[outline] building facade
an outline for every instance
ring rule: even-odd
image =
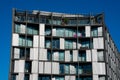
[[[82,15],[78,14],[74,15],[72,14],[68,14],[51,12],[39,11],[35,10],[31,11],[25,11],[14,9],[13,8],[12,33],[11,55],[10,63],[10,67],[9,80],[120,80],[120,56],[117,48],[114,43],[106,26],[104,22],[104,14],[86,14]]]

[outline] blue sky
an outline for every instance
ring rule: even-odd
[[[119,26],[120,20],[120,9],[119,4],[120,6],[120,0],[1,0],[0,5],[0,39],[0,58],[0,80],[8,80],[9,65],[10,55],[11,36],[12,14],[12,8],[16,8],[26,10],[36,10],[51,11],[55,12],[72,13],[99,13],[104,12],[105,14],[105,20],[106,24],[108,27],[112,37],[118,48],[120,51],[120,24]]]

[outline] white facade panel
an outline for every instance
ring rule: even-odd
[[[19,72],[23,73],[24,72],[25,64],[25,60],[19,60],[19,64],[20,68],[19,66]]]
[[[51,62],[45,62],[44,73],[49,74],[51,74]]]
[[[65,80],[76,80],[76,77],[74,76],[65,76]]]
[[[104,49],[104,41],[103,36],[102,38],[98,38],[98,41],[99,49]]]
[[[52,36],[56,36],[56,28],[53,28],[52,31]]]
[[[106,74],[105,63],[98,63],[99,65],[99,70],[98,68],[99,74],[104,75]]]
[[[70,74],[76,74],[76,70],[75,66],[71,65],[70,66]]]
[[[34,58],[34,48],[30,48],[30,59],[33,60]]]
[[[38,60],[38,48],[34,48],[34,60]]]
[[[70,76],[70,80],[76,80],[76,77],[74,76]]]
[[[99,80],[98,77],[98,75],[93,75],[93,80]]]
[[[70,80],[70,76],[65,76],[65,80]]]
[[[102,27],[98,27],[98,36],[102,36],[102,31],[103,33],[102,28]]]
[[[90,50],[86,50],[86,61],[91,62],[91,51]]]
[[[78,50],[73,50],[73,61],[78,61]]]
[[[99,66],[98,62],[92,62],[93,75],[96,74],[94,75],[98,75],[98,74],[100,70],[99,71]]]
[[[38,47],[39,41],[39,36],[35,36],[37,35],[33,36],[33,47]]]
[[[52,79],[52,80],[56,80],[54,76]]]
[[[20,27],[20,33],[26,34],[25,33],[26,29],[26,25],[21,24]]]
[[[65,41],[64,38],[60,38],[60,49],[64,49],[64,45]]]
[[[39,35],[41,35],[41,36],[45,35],[45,24],[39,24]]]
[[[40,49],[39,58],[39,60],[47,60],[47,49]]]
[[[18,48],[14,48],[14,58],[19,59],[20,57],[20,49]]]
[[[12,46],[18,46],[19,44],[19,35],[14,33],[13,32],[12,44]]]
[[[45,37],[44,36],[40,36],[40,48],[44,48],[45,46]]]
[[[38,74],[31,74],[31,78],[30,76],[31,79],[29,80],[38,80]]]
[[[32,61],[32,73],[38,73],[38,61]]]
[[[97,57],[97,50],[96,49],[92,49],[92,61],[97,61],[98,60]]]
[[[59,74],[59,63],[55,62],[52,62],[52,74]]]
[[[24,80],[24,73],[20,73],[18,74],[19,78],[18,80]]]
[[[33,60],[38,60],[38,48],[30,48],[30,59]]]
[[[93,38],[93,47],[94,49],[98,49],[99,45],[98,44],[98,38]]]
[[[65,53],[65,61],[68,62],[70,61],[70,51],[66,50]]]
[[[91,27],[89,26],[85,26],[85,33],[86,37],[90,37],[90,35]]]
[[[19,66],[19,61],[17,60],[15,60],[14,65],[14,72],[19,72],[19,67],[18,64]]]
[[[16,80],[19,80],[19,75],[16,75]]]
[[[39,62],[39,73],[42,73],[43,75],[44,63],[43,62]]]

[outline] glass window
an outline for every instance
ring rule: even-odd
[[[33,40],[31,37],[28,37],[26,41],[27,46],[26,44],[26,46],[32,47],[33,43],[32,39]]]
[[[16,80],[16,76],[18,76],[14,74],[13,76],[12,74],[11,80]]]
[[[42,75],[38,77],[38,80],[51,80],[50,77],[51,76],[42,76]]]
[[[21,46],[25,46],[25,36],[20,36],[19,39],[19,45]]]
[[[75,20],[69,20],[68,23],[70,25],[76,25],[77,23],[77,21]]]
[[[65,73],[65,74],[69,74],[70,72],[69,73],[70,69],[70,68],[68,64],[65,65],[65,71],[64,69]]]
[[[52,42],[52,48],[54,48],[59,49],[60,45],[60,41],[58,39],[54,39]]]
[[[99,80],[105,80],[105,76],[99,76]]]
[[[25,62],[25,72],[31,72],[31,62]]]
[[[78,57],[79,61],[86,61],[86,53],[84,52],[79,52],[79,53]]]
[[[89,48],[90,48],[90,41],[83,41],[81,42],[82,46],[82,47]]]
[[[31,34],[38,35],[39,33],[39,27],[38,26],[28,25],[27,28],[27,34]]]
[[[60,51],[59,54],[59,59],[60,61],[64,61],[64,57],[65,59],[64,55],[64,51]]]
[[[27,48],[26,51],[26,58],[28,58],[29,60],[30,56],[30,48]]]
[[[50,60],[51,60],[51,51],[47,51],[47,59]]]
[[[64,74],[64,64],[60,64],[60,73],[63,74]]]
[[[51,34],[51,30],[52,29],[48,28],[46,29],[45,30],[45,35],[50,36]]]
[[[91,30],[91,36],[95,37],[98,36],[98,31],[97,27],[93,28]]]
[[[90,24],[90,20],[88,19],[83,19],[82,21],[82,19],[78,21],[78,23],[79,25],[84,24]]]
[[[64,80],[64,77],[55,77],[54,76],[55,80]]]
[[[20,22],[25,21],[25,16],[21,15],[17,15],[15,18],[15,21],[19,21]]]
[[[56,36],[64,37],[65,33],[65,32],[64,28],[56,28]]]
[[[97,57],[98,55],[98,61],[104,61],[104,56],[103,51],[98,51]]]
[[[45,43],[45,47],[47,48],[51,48],[51,41],[50,40],[46,40]]]
[[[24,80],[29,80],[29,75],[25,74]]]
[[[20,58],[24,58],[25,56],[25,49],[24,48],[20,48]]]

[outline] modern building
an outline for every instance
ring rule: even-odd
[[[104,22],[104,15],[103,13],[99,14],[69,14],[61,13],[49,12],[33,10],[34,11],[25,11],[14,9],[13,8],[12,33],[11,55],[10,63],[10,67],[9,80],[120,80],[120,55],[118,50],[110,35],[110,34]]]

